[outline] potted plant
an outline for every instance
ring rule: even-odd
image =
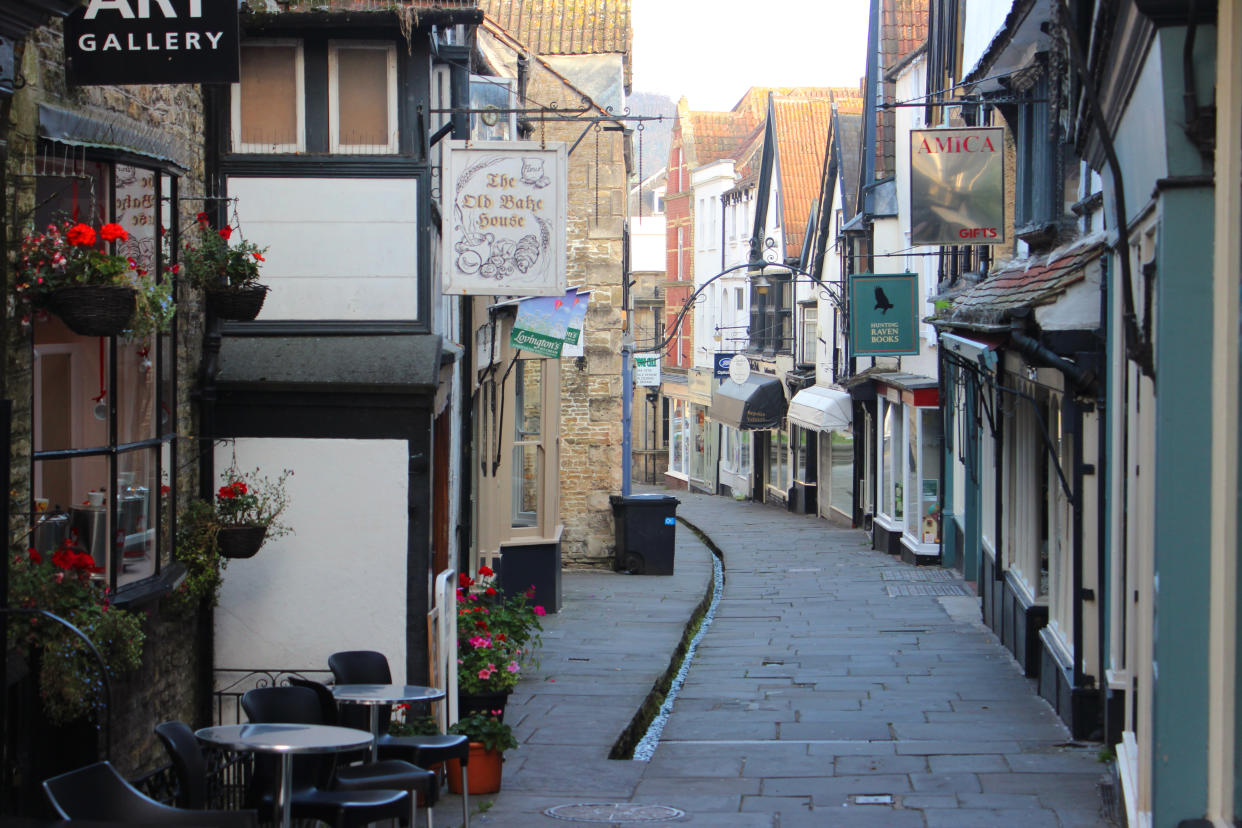
[[[449,728],[450,732],[466,736],[469,743],[469,755],[466,770],[470,794],[494,793],[500,790],[503,752],[518,746],[510,726],[504,723],[500,715],[501,710],[477,712],[462,718]],[[461,771],[459,759],[449,759],[447,776],[450,792],[461,794]]]
[[[92,580],[92,574],[101,571],[92,556],[67,539],[51,554],[45,556],[32,548],[14,555],[9,564],[10,606],[20,611],[46,610],[77,628],[94,643],[111,676],[138,668],[141,659],[144,636],[139,616],[111,606],[102,582]],[[104,702],[99,667],[88,647],[69,628],[38,614],[16,615],[9,623],[9,645],[15,647],[37,670],[40,697],[45,714],[53,724],[64,725],[84,718]]]
[[[292,471],[285,469],[275,480],[259,475],[259,469],[245,475],[233,465],[224,471],[225,484],[217,490],[214,505],[217,550],[224,558],[248,558],[253,556],[267,539],[290,533],[291,529],[277,521],[289,505],[285,484]]]
[[[182,261],[188,282],[204,291],[208,306],[217,316],[224,319],[248,321],[257,317],[269,288],[259,282],[259,269],[267,250],[241,238],[239,229],[228,225],[214,230],[206,213],[199,213],[196,218],[195,239],[185,245]]]
[[[539,645],[540,620],[546,613],[542,606],[532,604],[533,589],[517,595],[508,595],[492,585],[493,571],[485,566],[480,568],[478,581],[463,573],[459,576],[458,595],[458,702],[460,715],[465,716],[481,711],[495,711],[502,720],[508,696],[516,685],[523,667],[533,656]]]
[[[14,262],[17,276],[15,286],[19,301],[54,312],[73,332],[86,336],[106,336],[118,334],[130,327],[133,318],[139,331],[146,333],[166,329],[175,310],[171,300],[171,284],[148,276],[134,260],[109,252],[109,245],[128,240],[128,232],[116,223],[103,223],[98,230],[83,222],[63,221],[49,224],[43,232],[27,234],[21,241]],[[142,311],[135,320],[135,307]]]

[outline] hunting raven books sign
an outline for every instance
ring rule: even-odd
[[[91,0],[66,18],[64,27],[67,80],[78,85],[205,83],[233,83],[239,81],[239,45],[237,0]]]
[[[853,357],[914,355],[919,354],[917,277],[914,273],[891,274],[874,274],[865,273],[849,276],[849,297],[851,313],[850,351]]]

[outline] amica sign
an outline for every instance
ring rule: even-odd
[[[123,84],[230,83],[239,80],[238,18],[236,0],[93,0],[67,17],[65,25],[65,48],[68,79],[77,85]]]

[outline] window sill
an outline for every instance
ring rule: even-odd
[[[155,602],[172,593],[186,577],[186,568],[181,562],[173,562],[162,569],[159,574],[127,586],[117,591],[111,602],[114,607],[127,610],[137,610]]]

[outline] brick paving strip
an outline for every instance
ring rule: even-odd
[[[663,805],[686,813],[668,824],[722,828],[983,827],[1079,828],[1112,826],[1099,787],[1109,779],[1096,744],[1077,744],[995,637],[978,622],[977,604],[957,579],[914,568],[869,548],[865,534],[767,506],[679,492],[678,516],[702,531],[723,554],[726,585],[713,621],[703,636],[650,762],[609,760],[615,744],[650,697],[710,590],[712,554],[694,532],[678,526],[674,576],[633,576],[596,571],[565,571],[563,612],[546,619],[540,664],[518,687],[506,712],[522,746],[507,754],[501,794],[473,799],[480,809],[471,824],[513,827],[588,824],[552,818],[545,809],[580,803]],[[437,826],[461,824],[457,797],[447,795],[435,811]],[[892,589],[921,584],[956,586],[956,590]]]

